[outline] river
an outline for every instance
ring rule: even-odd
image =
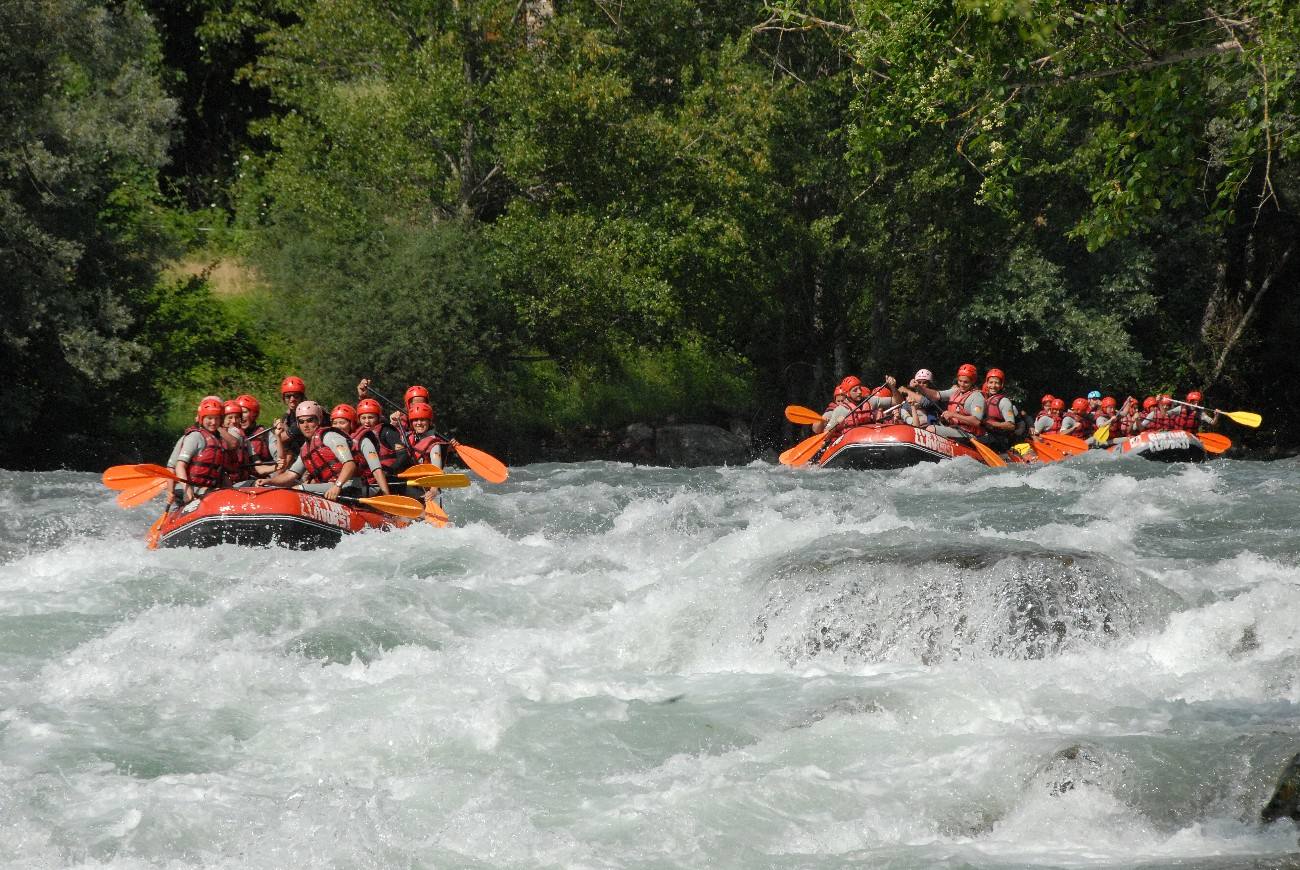
[[[1036,468],[988,469],[966,459],[889,473],[750,467],[665,470],[608,463],[542,464],[513,469],[509,483],[449,492],[447,508],[457,526],[355,535],[330,552],[219,548],[149,552],[142,541],[159,505],[123,512],[93,474],[0,472],[0,859],[15,867],[517,867],[1260,868],[1292,865],[1298,837],[1290,821],[1260,827],[1256,818],[1285,762],[1300,749],[1300,463],[1223,461],[1187,466],[1089,456]]]

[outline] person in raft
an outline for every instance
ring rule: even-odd
[[[1177,411],[1172,413],[1170,427],[1175,430],[1180,430],[1195,434],[1200,431],[1201,424],[1214,425],[1219,419],[1221,413],[1217,410],[1209,413],[1184,405],[1177,405]],[[1194,390],[1186,394],[1185,402],[1191,405],[1201,405],[1203,401],[1203,395],[1200,391]]]
[[[182,482],[182,503],[187,503],[222,485],[228,462],[228,452],[241,447],[240,442],[221,426],[224,415],[224,405],[218,397],[208,397],[200,402],[196,414],[196,425],[187,428],[178,447],[174,469],[176,475]],[[177,501],[174,487],[168,497],[167,503],[169,507]]]
[[[822,419],[810,425],[811,431],[815,434],[821,434],[826,430],[828,421],[838,408],[844,407],[846,413],[850,412],[855,404],[849,400],[842,382],[835,387],[832,400],[827,406],[822,415]]]
[[[283,378],[280,389],[282,399],[287,409],[285,414],[277,420],[274,426],[274,435],[279,440],[283,462],[287,465],[297,455],[305,440],[305,436],[300,430],[296,416],[296,407],[306,399],[306,386],[301,378],[292,375]]]
[[[431,464],[443,469],[443,445],[448,443],[432,431],[434,412],[432,405],[425,403],[410,406],[407,413],[410,429],[405,436],[409,460],[412,465]],[[440,490],[431,488],[425,491],[424,499],[427,505],[435,504],[441,507]]]
[[[374,399],[362,399],[356,406],[360,427],[368,430],[374,442],[390,491],[400,493],[405,492],[405,485],[398,480],[400,473],[411,466],[406,442],[402,433],[390,423],[384,420],[381,404]]]
[[[1018,411],[1005,392],[1005,373],[1000,369],[991,367],[986,375],[982,391],[985,397],[986,409],[984,418],[985,434],[977,439],[996,452],[1004,452],[1009,449],[1017,426]]]
[[[943,422],[926,428],[946,438],[964,440],[982,434],[986,405],[985,394],[974,388],[979,372],[973,364],[965,363],[958,368],[956,382],[952,388],[941,391],[925,386],[914,380],[909,384],[910,388],[917,390],[936,403],[946,403],[946,409],[939,416]]]
[[[295,421],[304,441],[297,458],[286,470],[257,481],[258,486],[297,487],[323,496],[332,502],[341,494],[352,496],[360,495],[362,489],[350,443],[346,435],[329,426],[322,426],[323,410],[315,401],[303,400],[295,403]]]
[[[243,409],[241,425],[253,464],[253,477],[262,477],[284,469],[279,464],[282,454],[279,439],[272,437],[274,433],[272,428],[258,428],[257,421],[260,411],[260,402],[253,396],[244,393],[235,400]]]

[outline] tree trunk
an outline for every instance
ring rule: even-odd
[[[1204,387],[1208,388],[1217,382],[1222,374],[1229,356],[1257,315],[1260,302],[1284,272],[1299,243],[1293,239],[1269,273],[1250,296],[1247,306],[1237,319],[1235,325],[1227,334],[1223,344],[1217,355],[1213,369]],[[1248,258],[1253,261],[1254,246],[1252,237],[1251,249]]]

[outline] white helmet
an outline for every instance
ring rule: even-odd
[[[296,417],[314,416],[318,422],[323,419],[324,415],[323,409],[317,402],[309,400],[304,400],[298,404],[294,412]]]

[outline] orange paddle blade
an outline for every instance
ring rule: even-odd
[[[460,444],[452,439],[451,445],[466,466],[484,479],[491,483],[504,483],[508,476],[508,472],[504,463],[487,453],[481,450]]]
[[[440,475],[444,473],[442,468],[433,464],[419,464],[408,468],[398,474],[399,479],[406,480],[433,475]]]
[[[425,507],[424,518],[428,521],[441,527],[447,525],[449,521],[449,517],[446,513],[440,506],[433,502],[426,502]]]
[[[147,482],[162,479],[175,481],[179,480],[172,471],[162,466],[151,464],[114,465],[102,474],[102,481],[109,489],[120,490],[135,489]]]
[[[987,446],[973,438],[969,440],[969,444],[974,448],[986,465],[993,467],[1005,467],[1005,461]]]
[[[792,467],[799,467],[807,463],[825,441],[827,433],[812,436],[783,452],[779,457],[779,461],[783,464]]]
[[[1208,452],[1217,454],[1228,450],[1232,445],[1232,441],[1227,437],[1217,433],[1197,433],[1196,436],[1202,443]]]
[[[795,405],[790,405],[785,408],[785,416],[788,421],[798,424],[810,425],[819,422],[823,420],[822,414],[806,407]]]
[[[123,508],[131,508],[145,503],[165,492],[172,484],[171,480],[154,478],[149,480],[137,488],[121,491],[116,498],[116,503]]]
[[[1057,447],[1068,456],[1089,451],[1089,446],[1085,440],[1074,436],[1062,433],[1044,433],[1041,438]]]
[[[1049,462],[1062,460],[1065,455],[1061,450],[1051,443],[1044,441],[1039,437],[1035,437],[1030,440],[1031,445],[1041,460]]]
[[[382,496],[356,498],[339,496],[338,501],[345,504],[360,504],[382,512],[410,519],[418,519],[424,515],[424,505],[419,500],[405,496],[394,495]]]

